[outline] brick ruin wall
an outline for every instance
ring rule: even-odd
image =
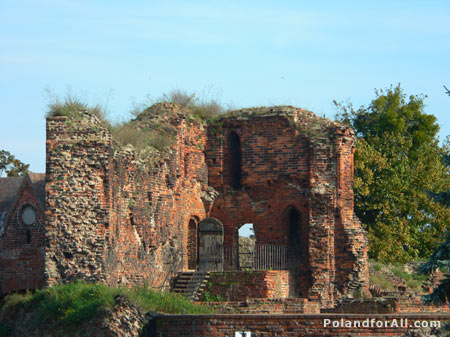
[[[262,270],[260,271],[228,271],[220,273],[211,273],[208,282],[206,286],[205,291],[215,296],[219,295],[224,301],[241,301],[249,299],[274,298],[278,299],[283,298],[295,297],[294,289],[297,288],[290,270]]]
[[[0,294],[4,294],[20,290],[41,288],[44,284],[44,254],[45,240],[44,233],[45,217],[40,202],[32,191],[32,187],[29,180],[25,179],[23,188],[20,191],[14,208],[5,223],[8,224],[0,241]],[[36,220],[33,226],[28,227],[22,223],[20,214],[22,210],[27,205],[32,205],[36,212]]]
[[[186,267],[187,224],[191,218],[205,218],[206,212],[201,196],[207,185],[207,170],[201,149],[205,142],[205,133],[202,125],[193,122],[188,126],[185,119],[175,119],[173,123],[177,131],[175,144],[166,155],[151,155],[153,162],[142,160],[131,147],[117,148],[110,133],[95,116],[87,115],[81,119],[72,119],[64,117],[56,117],[47,119],[47,176],[46,191],[47,245],[45,257],[47,285],[79,279],[125,285],[146,284],[155,287],[166,285],[172,274]]]
[[[327,123],[314,115],[300,109],[288,108],[288,117],[281,111],[273,111],[267,115],[234,117],[209,126],[206,154],[209,171],[209,184],[219,193],[210,215],[221,220],[225,227],[224,246],[237,246],[237,231],[244,223],[253,223],[257,244],[289,244],[289,228],[286,224],[286,210],[293,206],[298,210],[301,216],[301,250],[296,270],[297,296],[324,301],[332,301],[335,294],[339,295],[368,284],[367,253],[367,240],[358,219],[354,216],[352,184],[353,174],[353,157],[355,142],[352,130],[334,122]],[[232,182],[231,171],[232,154],[227,142],[231,131],[239,136],[242,149],[242,188],[236,190],[229,186]]]
[[[146,283],[152,286],[164,286],[174,272],[191,268],[197,258],[192,248],[196,248],[196,223],[210,215],[224,223],[224,246],[237,245],[237,229],[244,223],[254,223],[257,243],[289,244],[289,232],[283,219],[287,208],[294,207],[299,211],[301,219],[301,255],[294,275],[297,286],[295,296],[331,303],[335,296],[368,284],[367,257],[367,240],[359,222],[353,214],[353,196],[351,188],[353,169],[354,138],[351,130],[334,123],[322,124],[300,109],[289,108],[288,117],[284,111],[272,115],[243,118],[227,117],[206,126],[179,114],[171,122],[176,129],[175,142],[166,155],[149,154],[144,160],[130,147],[118,148],[108,130],[95,116],[87,115],[80,119],[54,117],[47,120],[46,246],[45,259],[45,276],[48,284],[77,279],[127,285]],[[230,189],[230,154],[226,141],[232,131],[239,135],[242,148],[242,190]],[[220,193],[215,202],[210,192],[215,190]]]
[[[338,337],[349,336],[370,336],[374,337],[387,336],[403,336],[408,331],[412,331],[415,323],[424,326],[434,324],[439,321],[442,327],[450,320],[450,316],[445,314],[405,314],[401,315],[395,314],[333,314],[321,315],[313,314],[257,315],[239,315],[229,314],[225,315],[168,315],[156,317],[153,324],[155,335],[170,337],[183,337],[206,336],[222,337],[231,336],[245,336],[243,332],[250,332],[251,337],[260,337],[273,336],[288,337],[307,336],[318,337],[322,336],[327,337],[334,336]]]

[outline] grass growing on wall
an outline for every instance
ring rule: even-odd
[[[23,294],[13,294],[6,297],[0,311],[0,336],[8,336],[8,326],[4,323],[6,318],[19,308],[26,310],[29,314],[28,319],[30,326],[45,324],[55,327],[73,328],[89,320],[101,317],[116,304],[115,296],[123,295],[144,314],[149,311],[171,314],[210,314],[214,311],[209,307],[194,304],[180,295],[171,293],[154,291],[144,287],[130,289],[109,287],[105,285],[76,282],[41,290],[37,290],[34,294],[29,293]]]
[[[386,263],[370,260],[369,264],[370,278],[370,283],[384,290],[391,291],[396,290],[396,284],[403,283],[406,285],[409,291],[422,291],[422,286],[427,280],[429,276],[420,274],[416,271],[417,267],[421,265],[421,261],[412,262],[409,271],[405,269],[405,265],[401,263]]]
[[[65,97],[61,98],[57,97],[54,93],[48,92],[49,97],[48,110],[45,117],[55,117],[59,116],[74,117],[78,118],[81,117],[83,111],[88,111],[99,118],[103,122],[107,123],[106,118],[107,111],[101,104],[90,105],[86,103],[79,97],[69,92]]]
[[[213,313],[213,309],[209,307],[194,304],[190,301],[181,295],[167,292],[161,292],[143,288],[135,288],[128,290],[124,290],[124,293],[127,298],[143,312],[154,311],[170,314],[209,314]]]

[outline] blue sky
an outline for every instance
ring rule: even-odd
[[[301,107],[331,118],[335,112],[331,102],[350,100],[355,106],[367,105],[374,96],[374,88],[383,88],[400,83],[407,94],[426,94],[426,112],[436,116],[441,127],[440,138],[450,135],[450,97],[445,95],[442,85],[450,86],[450,1],[444,1],[270,1],[225,2],[203,1],[184,2],[178,1],[68,1],[44,0],[36,1],[0,0],[0,148],[11,152],[37,172],[45,172],[45,115],[48,98],[46,87],[61,97],[70,91],[92,103],[104,103],[114,119],[126,118],[133,105],[144,101],[147,95],[154,99],[175,88],[206,94],[234,107],[287,104]]]

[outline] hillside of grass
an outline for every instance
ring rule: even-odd
[[[404,291],[408,293],[426,293],[431,289],[437,286],[438,282],[442,276],[441,271],[433,275],[424,275],[419,273],[418,271],[420,267],[425,261],[416,261],[405,264],[401,263],[385,263],[373,260],[369,260],[369,265],[370,285],[378,288],[382,291],[387,293],[391,292]]]
[[[112,288],[104,285],[76,282],[36,291],[35,293],[17,294],[12,294],[4,298],[0,310],[0,337],[21,335],[17,331],[28,331],[30,336],[41,334],[42,329],[52,331],[54,336],[70,336],[69,332],[77,330],[81,327],[88,329],[99,325],[103,318],[107,316],[120,304],[120,300],[124,298],[143,318],[147,312],[170,314],[209,314],[215,312],[210,307],[194,304],[187,299],[180,295],[166,292],[160,292],[145,288],[135,288],[131,289],[119,288]]]

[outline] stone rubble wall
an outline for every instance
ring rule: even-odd
[[[238,246],[238,228],[246,223],[254,223],[256,244],[294,245],[287,222],[288,210],[294,207],[299,211],[300,242],[295,242],[297,258],[290,295],[321,302],[324,307],[331,306],[335,298],[368,287],[367,244],[364,231],[353,213],[353,195],[352,191],[354,136],[350,129],[303,110],[291,107],[270,108],[267,114],[254,115],[251,109],[210,122],[207,127],[177,110],[176,106],[162,104],[159,110],[138,118],[139,128],[159,127],[154,121],[160,119],[174,130],[174,144],[162,154],[156,150],[139,153],[130,146],[118,147],[107,128],[94,116],[88,113],[78,118],[56,117],[47,119],[47,162],[45,275],[48,285],[78,279],[124,285],[147,284],[154,287],[166,287],[174,273],[195,265],[196,224],[207,216],[218,218],[224,225],[224,247]],[[232,154],[227,142],[232,131],[240,138],[242,154],[242,189],[232,189]]]
[[[205,218],[205,208],[201,198],[202,191],[207,187],[207,170],[201,149],[205,141],[205,135],[202,125],[192,122],[188,126],[185,118],[174,119],[176,131],[175,142],[165,155],[152,153],[142,159],[132,147],[119,148],[114,142],[108,129],[95,117],[85,113],[81,119],[56,117],[47,119],[47,163],[46,214],[47,220],[46,277],[48,285],[78,279],[130,286],[144,283],[154,287],[167,286],[172,272],[184,269],[187,261],[187,224],[192,216]]]

